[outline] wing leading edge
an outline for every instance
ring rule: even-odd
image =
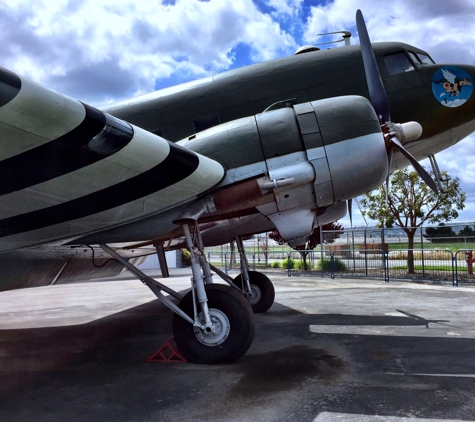
[[[224,168],[215,161],[167,141],[162,138],[106,114],[96,109],[43,87],[4,69],[0,70],[0,250],[6,250],[70,238],[136,220],[164,210],[194,198],[217,184],[224,176]]]

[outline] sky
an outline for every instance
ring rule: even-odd
[[[409,43],[427,51],[437,63],[475,64],[475,0],[393,0],[385,3],[372,0],[201,0],[0,0],[0,65],[81,101],[97,106],[243,66],[292,54],[301,46],[339,39],[339,35],[321,36],[317,34],[346,30],[352,32],[351,44],[359,44],[355,22],[356,9],[362,9],[372,41],[399,41]],[[460,219],[475,219],[475,134],[436,156],[440,169],[448,171],[451,176],[460,178],[462,188],[467,194],[466,208],[460,214]],[[354,224],[366,225],[358,212],[354,212]],[[339,44],[329,44],[320,48],[337,47]]]

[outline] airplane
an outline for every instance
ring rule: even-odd
[[[439,188],[417,161],[444,150],[475,131],[475,101],[472,97],[475,66],[434,63],[426,51],[397,41],[371,44],[362,13],[358,10],[356,18],[360,44],[325,50],[304,46],[295,55],[249,66],[98,108],[79,102],[0,67],[0,259],[1,263],[0,290],[38,286],[113,275],[125,266],[153,291],[162,303],[174,312],[173,333],[178,348],[188,361],[209,364],[234,362],[245,354],[254,338],[254,312],[267,312],[276,296],[270,278],[248,268],[242,237],[276,229],[291,246],[301,245],[317,226],[338,220],[346,214],[348,201],[383,184],[393,170],[412,164],[434,192]],[[191,291],[183,295],[142,273],[135,264],[140,256],[156,253],[163,264],[165,251],[185,247],[191,251],[192,273]],[[235,240],[241,257],[241,273],[233,279],[207,263],[204,247],[223,244]],[[213,283],[213,271],[229,285]]]

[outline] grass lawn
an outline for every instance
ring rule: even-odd
[[[426,265],[425,266],[419,265],[415,265],[414,268],[417,271],[448,271],[452,272],[452,266],[450,265],[440,265],[436,266]],[[390,267],[390,270],[407,270],[407,266],[393,266],[395,267]],[[467,267],[463,266],[457,266],[457,271],[467,271]]]
[[[453,252],[460,250],[471,249],[475,249],[475,242],[469,242],[465,243],[461,242],[453,242],[449,243],[440,243],[434,244],[424,243],[423,250],[432,250],[437,249],[441,250],[445,249],[449,249]],[[389,243],[389,250],[408,250],[408,243],[401,243],[395,244]],[[414,249],[422,249],[420,242],[419,242],[414,245]]]

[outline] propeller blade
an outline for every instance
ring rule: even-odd
[[[438,189],[436,184],[430,175],[419,163],[404,147],[397,138],[393,137],[390,141],[392,145],[404,155],[409,161],[419,175],[427,185],[431,188],[434,193],[438,194]]]
[[[366,78],[371,102],[382,124],[383,123],[390,121],[390,111],[386,93],[376,61],[374,53],[363,16],[361,10],[358,10],[356,14],[356,20],[363,60]]]

